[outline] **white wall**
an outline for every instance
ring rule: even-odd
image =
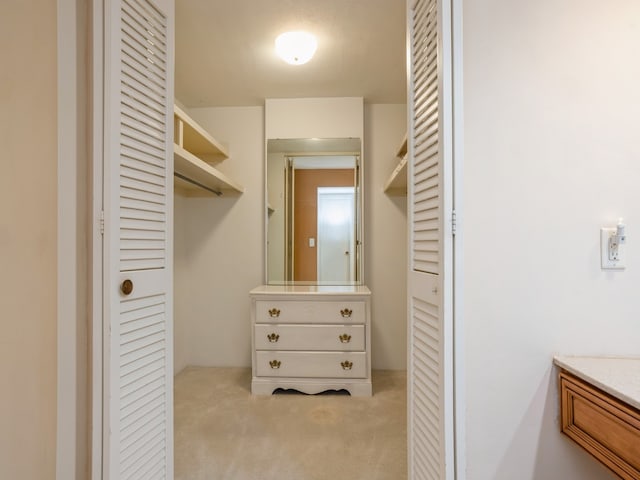
[[[265,132],[266,138],[272,139],[285,138],[362,138],[363,126],[363,97],[330,97],[326,98],[265,99],[265,115],[266,119]]]
[[[237,197],[221,198],[175,198],[175,369],[177,373],[186,365],[229,366],[250,366],[250,304],[247,292],[264,281],[264,112],[262,107],[226,107],[222,108],[190,109],[188,113],[216,138],[229,145],[231,158],[219,164],[218,168],[245,186],[245,193]],[[382,192],[382,186],[394,164],[393,156],[405,130],[405,105],[373,105],[365,109],[365,222],[365,269],[366,281],[373,292],[373,368],[404,369],[406,353],[406,300],[404,296],[406,241],[404,207],[406,200],[388,198]]]
[[[399,161],[395,156],[406,130],[406,105],[377,105],[365,105],[365,190],[364,206],[365,234],[365,282],[372,292],[372,368],[378,369],[406,370],[406,295],[407,235],[406,196],[389,196],[383,192],[383,186]]]
[[[250,366],[250,305],[248,291],[263,282],[264,274],[264,210],[264,137],[263,107],[225,107],[189,110],[189,114],[218,140],[229,146],[230,158],[215,166],[246,188],[242,195],[211,196],[200,198],[176,198],[175,211],[176,230],[175,237],[175,372],[187,365],[222,366]]]
[[[638,354],[640,331],[640,211],[638,117],[640,110],[640,21],[640,3],[635,0],[615,0],[604,5],[594,0],[540,1],[491,0],[483,2],[464,0],[464,204],[463,217],[465,367],[467,398],[467,480],[558,479],[592,480],[614,478],[592,458],[559,434],[556,377],[551,365],[553,354]],[[603,272],[599,265],[599,227],[614,224],[620,215],[628,221],[628,266],[625,272]]]

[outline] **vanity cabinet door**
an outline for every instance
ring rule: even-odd
[[[572,439],[623,479],[628,480],[640,480],[640,412],[623,403],[580,379],[562,371],[560,378],[562,432]]]

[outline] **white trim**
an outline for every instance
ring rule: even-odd
[[[411,263],[412,241],[411,205],[410,200],[411,185],[409,176],[411,159],[407,166],[407,200],[406,249],[407,253],[406,260],[406,308],[407,314],[406,318],[407,380],[407,415],[406,426],[407,432],[406,436],[407,450],[406,460],[407,464],[408,480],[413,480],[411,439],[413,434],[413,424],[411,417],[412,400],[414,393],[413,384],[411,380],[412,370],[412,359],[414,352],[411,336],[412,323],[411,316],[412,303],[409,290],[411,283]],[[409,160],[411,153],[410,148],[414,109],[411,94],[413,90],[413,84],[411,72],[411,48],[413,24],[411,0],[406,0],[405,7],[405,24],[406,28],[405,41],[406,75],[407,103],[406,107],[407,133],[407,156]]]
[[[441,39],[441,49],[442,67],[438,66],[440,71],[438,81],[442,94],[441,115],[442,169],[441,210],[445,218],[443,225],[441,255],[442,308],[443,322],[444,378],[444,410],[443,408],[445,479],[450,480],[456,479],[455,450],[456,446],[455,437],[455,391],[454,336],[454,243],[451,216],[454,206],[454,190],[453,163],[454,159],[453,142],[453,87],[452,82],[453,58],[452,35],[452,9],[451,0],[438,0],[442,14],[438,22],[438,34]]]
[[[463,229],[463,205],[462,198],[464,145],[463,124],[463,0],[451,0],[452,66],[452,90],[453,106],[452,119],[453,137],[452,141],[453,149],[452,155],[453,171],[452,181],[453,199],[453,206],[456,212],[456,234],[453,238],[453,361],[454,387],[454,422],[455,438],[454,442],[455,468],[455,479],[460,480],[466,480],[466,406],[464,338],[463,293]]]
[[[57,346],[57,410],[56,475],[58,479],[76,477],[76,420],[75,412],[77,404],[76,389],[77,363],[76,340],[76,296],[77,272],[75,268],[76,257],[74,252],[76,247],[76,172],[75,131],[76,117],[74,88],[76,84],[74,76],[74,69],[68,67],[74,64],[75,40],[72,34],[75,29],[75,7],[72,0],[58,0],[57,31],[58,75],[58,163],[57,167],[58,181],[57,284],[66,288],[58,288],[57,297],[57,327],[58,331]]]
[[[91,118],[92,130],[90,134],[91,140],[91,172],[90,176],[92,199],[90,220],[91,230],[90,239],[91,243],[90,260],[91,290],[90,294],[91,308],[91,430],[91,460],[90,479],[95,480],[103,479],[103,443],[104,439],[103,412],[103,266],[102,262],[103,250],[103,237],[100,227],[103,205],[103,113],[104,11],[104,0],[91,0],[91,27],[90,39],[91,77]]]
[[[88,427],[87,422],[87,290],[86,274],[87,270],[86,231],[86,159],[87,149],[86,120],[86,42],[84,37],[86,30],[86,4],[77,0],[57,0],[57,123],[58,154],[57,173],[57,343],[57,404],[56,479],[81,479],[85,476],[88,449],[87,444]]]

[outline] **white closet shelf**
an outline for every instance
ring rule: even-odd
[[[175,143],[193,154],[206,161],[218,161],[226,159],[230,156],[226,147],[215,139],[181,109],[174,104],[175,138]]]
[[[404,158],[407,153],[407,134],[405,133],[404,137],[398,150],[396,153],[396,157],[400,158]]]
[[[210,191],[222,193],[229,192],[244,193],[244,188],[233,180],[180,146],[174,143],[174,168],[175,172],[201,185]],[[197,192],[202,187],[178,177],[175,177],[175,186],[188,192]]]
[[[384,186],[384,192],[390,195],[407,195],[407,163],[408,159],[407,148],[407,136],[406,133],[395,155],[399,160],[395,168],[390,175]]]
[[[407,155],[405,155],[399,162],[391,174],[384,186],[384,192],[393,195],[407,195]]]
[[[226,147],[216,140],[181,109],[174,104],[174,127],[175,131],[174,156],[174,184],[177,192],[191,196],[205,193],[206,191],[220,195],[224,193],[244,193],[244,188],[236,182],[206,162],[219,162],[229,157]]]

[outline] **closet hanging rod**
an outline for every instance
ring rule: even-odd
[[[215,190],[203,184],[185,176],[177,172],[174,172],[174,176],[175,176],[192,184],[197,186],[218,196],[222,196],[222,192],[218,190]]]

